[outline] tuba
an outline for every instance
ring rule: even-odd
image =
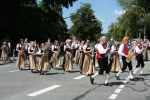
[[[126,57],[126,62],[129,63],[131,62],[133,56],[135,55],[133,54],[134,50],[133,47],[129,52],[127,59]]]

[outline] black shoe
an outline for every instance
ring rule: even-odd
[[[82,72],[79,73],[82,75]]]
[[[108,83],[105,84],[104,82],[104,86],[114,86],[112,84]]]
[[[24,70],[22,68],[19,69]]]
[[[120,80],[119,76],[116,76],[115,74],[116,80]]]
[[[130,77],[130,81],[137,81],[133,78],[131,79]]]
[[[91,75],[90,78],[91,85],[92,84],[94,84],[94,77],[93,79]]]
[[[144,74],[140,74],[140,76],[147,76]]]

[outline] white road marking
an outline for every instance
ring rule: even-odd
[[[33,97],[41,94],[47,92],[56,88],[60,87],[62,85],[53,85],[53,86],[43,89],[33,93],[26,95],[28,96],[32,96]]]
[[[86,77],[86,75],[82,75],[80,76],[79,76],[73,79],[80,79]]]
[[[117,96],[125,86],[125,85],[128,81],[129,83],[130,77],[129,75],[123,82],[115,91],[116,92],[113,92],[117,94],[113,94],[108,98],[111,99],[115,99]],[[135,69],[133,72],[134,75],[136,73],[138,69]]]
[[[13,71],[8,71],[11,72],[16,72],[20,70],[15,70]]]
[[[108,98],[111,99],[115,99],[117,96],[117,94],[113,94]]]
[[[124,88],[125,85],[120,85],[119,88]]]
[[[120,93],[122,89],[117,89],[116,88],[115,93]]]

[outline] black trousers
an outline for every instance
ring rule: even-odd
[[[122,56],[123,65],[122,70],[122,71],[126,70],[126,69],[128,65],[129,70],[132,70],[132,67],[131,60],[128,64],[126,61],[126,57]]]
[[[62,65],[62,69],[64,69],[65,62],[66,56],[65,58],[66,54],[65,52],[64,56]]]
[[[113,56],[115,55],[111,54],[109,60],[109,64],[108,64],[110,71],[111,69],[111,68],[113,61]]]
[[[72,53],[73,59],[74,59],[76,51],[76,49],[72,49]]]
[[[103,74],[103,73],[105,69],[107,75],[108,73],[109,75],[110,69],[108,65],[108,61],[104,59],[98,59],[99,69],[99,73],[100,75]]]
[[[26,59],[28,59],[29,61],[29,57],[28,50],[25,51]]]
[[[49,51],[49,60],[51,60],[52,55],[52,51],[50,49]]]
[[[143,56],[136,56],[137,63],[136,68],[140,67],[140,64],[143,69],[145,65],[144,63]]]

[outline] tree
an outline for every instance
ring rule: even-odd
[[[63,18],[62,14],[63,12],[62,11],[63,7],[66,7],[67,8],[73,4],[73,3],[78,0],[41,0],[43,1],[39,4],[37,4],[36,0],[13,0],[0,0],[0,24],[0,31],[1,35],[0,40],[4,40],[3,39],[11,41],[11,42],[14,48],[17,42],[18,43],[20,38],[29,38],[29,40],[33,40],[35,39],[39,41],[40,42],[45,42],[49,36],[52,40],[53,41],[56,39],[63,38],[64,35],[67,31],[67,27],[66,23]]]
[[[150,31],[150,22],[149,24],[150,20],[149,18],[150,12],[150,1],[148,0],[116,0],[119,6],[121,6],[125,11],[126,9],[126,13],[119,17],[118,19],[118,23],[122,25],[122,28],[123,26],[126,30],[126,34],[131,38],[133,38],[137,37],[137,32],[141,32],[142,33],[141,35],[142,39],[144,37],[143,33],[144,29],[144,25],[146,22],[146,30],[147,28],[146,33],[147,37],[150,38],[150,34],[148,34]],[[145,19],[145,14],[143,10],[141,8],[142,8],[145,10],[146,14],[146,18]],[[138,7],[134,7],[131,5],[135,5],[138,6]],[[140,7],[141,7],[140,9],[139,7]]]
[[[91,5],[88,3],[81,3],[81,7],[79,9],[78,8],[76,12],[71,14],[70,17],[73,24],[73,26],[71,26],[69,33],[73,35],[74,36],[75,36],[80,39],[87,39],[87,38],[91,40],[95,40],[95,36],[99,34],[101,34],[102,28],[102,22],[100,21],[95,17],[94,12],[91,8]]]

